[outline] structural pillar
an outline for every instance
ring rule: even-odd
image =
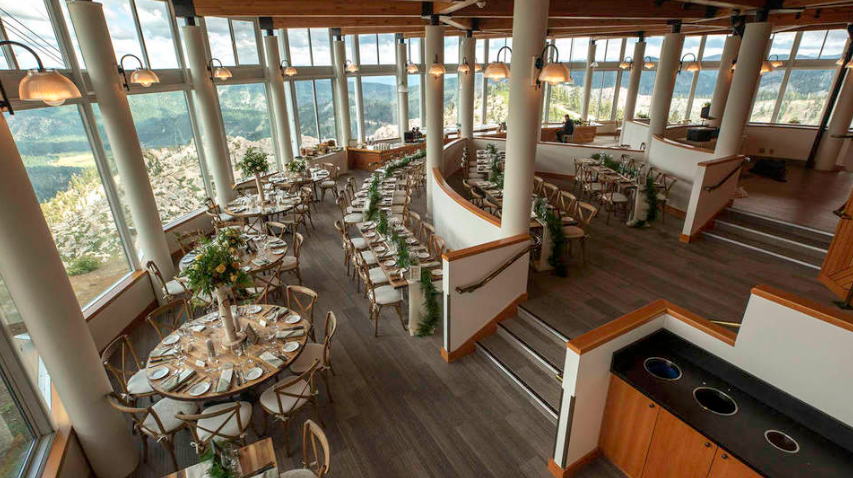
[[[536,151],[539,140],[542,106],[541,86],[531,86],[531,79],[538,75],[539,71],[535,69],[531,60],[540,56],[545,45],[548,19],[549,0],[530,0],[514,2],[513,25],[513,50],[509,91],[509,112],[508,117],[501,233],[503,237],[529,233]]]
[[[846,139],[841,138],[837,136],[847,136],[849,127],[853,118],[853,76],[849,72],[845,78],[834,108],[828,129],[827,134],[820,143],[815,158],[815,170],[830,171],[835,169],[841,147]]]
[[[137,232],[140,247],[146,260],[153,260],[165,277],[169,278],[176,274],[151,185],[127,97],[117,74],[117,64],[111,39],[104,16],[102,4],[89,1],[68,2],[68,8],[88,70],[89,77],[99,105],[106,132],[122,183],[126,198]]]
[[[753,97],[760,78],[760,70],[767,47],[771,32],[771,24],[767,22],[756,22],[747,24],[737,57],[737,67],[734,74],[723,115],[725,119],[721,125],[715,149],[714,157],[719,158],[731,156],[740,153],[744,128],[748,119]]]
[[[683,45],[684,35],[680,33],[669,33],[665,37],[662,49],[654,86],[650,112],[649,133],[644,154],[648,159],[654,136],[664,136],[668,120],[670,106],[677,73],[678,73],[680,55]]]
[[[441,168],[441,163],[443,152],[444,135],[443,118],[443,90],[444,80],[443,76],[436,77],[428,73],[430,66],[435,62],[444,65],[444,26],[438,25],[438,20],[435,16],[431,21],[431,25],[425,27],[426,55],[424,62],[424,67],[427,71],[424,79],[425,95],[426,138],[427,208],[428,216],[432,217],[433,211],[432,191],[434,184],[433,168]]]
[[[624,134],[625,128],[625,123],[634,119],[636,104],[644,61],[646,43],[642,38],[634,46],[631,69],[625,103],[622,133]]]
[[[592,64],[595,62],[596,48],[595,40],[590,40],[588,46],[587,62],[585,71],[584,86],[582,101],[582,106],[581,119],[585,122],[588,118],[589,105],[591,93],[592,77],[593,69]]]
[[[21,158],[4,116],[0,113],[0,148],[4,153],[3,173],[0,177],[0,242],[0,270],[29,334],[41,357],[95,474],[103,478],[128,476],[136,467],[139,457],[124,417],[109,405],[106,396],[112,389],[99,357],[98,350],[84,318]]]
[[[741,42],[741,37],[737,34],[732,34],[726,38],[723,49],[715,87],[712,98],[709,115],[711,118],[708,123],[713,126],[720,127],[726,105],[733,76],[732,66],[733,62],[737,57]]]
[[[405,132],[409,130],[408,123],[409,110],[408,109],[408,80],[406,67],[407,59],[407,49],[402,34],[397,34],[396,55],[397,94],[398,116],[398,127],[399,137],[403,140]]]
[[[218,204],[224,205],[234,199],[235,195],[232,188],[229,153],[227,147],[227,142],[216,90],[207,68],[210,60],[205,46],[204,33],[201,27],[194,25],[186,25],[181,27],[185,43],[196,102],[199,112],[199,117],[203,133],[203,145],[209,168],[213,176],[216,192],[216,200]]]
[[[277,162],[280,171],[283,170],[282,166],[292,161],[293,157],[291,137],[289,128],[290,124],[286,104],[283,80],[280,66],[281,62],[278,45],[278,40],[269,29],[264,37],[264,43],[270,90],[270,101],[275,119],[275,128],[274,132],[279,149],[279,155]]]
[[[345,67],[346,59],[346,44],[342,37],[336,36],[333,42],[333,70],[335,85],[336,98],[338,102],[336,110],[336,116],[338,131],[338,136],[339,146],[346,148],[351,140],[351,123],[347,80]]]
[[[461,127],[460,134],[460,138],[473,139],[474,111],[474,82],[475,74],[474,67],[476,60],[475,38],[473,38],[472,31],[468,30],[465,37],[461,39],[460,50],[462,58],[467,60],[467,63],[470,69],[468,73],[458,75],[460,86],[459,114]]]

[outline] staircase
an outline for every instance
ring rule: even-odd
[[[477,172],[477,158],[476,154],[468,155],[467,162],[467,173],[465,176],[468,180],[475,179],[486,179],[486,175]]]
[[[713,229],[704,231],[703,235],[709,238],[733,244],[816,270],[820,270],[825,255],[833,238],[833,234],[727,207],[715,220]]]
[[[505,375],[508,380],[526,395],[531,402],[552,422],[556,423],[559,413],[562,371],[565,359],[567,338],[521,306],[516,316],[499,323],[497,327],[497,333],[476,342],[476,350]]]

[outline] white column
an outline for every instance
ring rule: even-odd
[[[473,138],[474,110],[474,81],[475,75],[474,66],[476,61],[475,54],[475,48],[476,40],[471,36],[466,35],[461,41],[460,48],[461,56],[467,60],[470,71],[465,75],[460,74],[458,78],[460,85],[460,91],[459,112],[461,127],[460,137],[469,139]]]
[[[513,52],[511,66],[508,124],[501,231],[502,236],[507,237],[529,232],[535,158],[541,120],[542,96],[540,88],[530,85],[532,76],[539,73],[533,66],[532,60],[540,55],[545,44],[549,6],[549,0],[530,0],[514,3],[513,26]]]
[[[585,72],[584,87],[582,101],[582,106],[581,119],[585,121],[588,119],[589,104],[590,100],[593,70],[592,65],[595,61],[596,49],[596,45],[594,40],[590,40],[588,47],[587,62]]]
[[[716,159],[729,156],[740,153],[744,128],[747,122],[754,93],[760,78],[760,70],[771,31],[771,24],[766,22],[747,23],[737,58],[737,66],[732,81],[723,116],[725,120],[721,124],[714,155]]]
[[[711,102],[709,116],[714,119],[709,120],[709,124],[719,127],[721,123],[729,93],[730,88],[733,76],[732,63],[737,57],[741,42],[741,36],[734,34],[727,37],[725,41],[720,63],[717,79]]]
[[[434,184],[433,173],[433,168],[440,168],[443,152],[443,140],[444,136],[443,119],[443,94],[444,76],[436,77],[427,73],[424,79],[426,114],[426,140],[427,206],[428,216],[432,216],[433,212],[432,195],[432,189]],[[426,55],[424,59],[424,67],[427,72],[434,61],[444,65],[444,27],[439,25],[430,25],[425,27]]]
[[[333,42],[333,68],[336,97],[338,103],[336,109],[336,116],[338,131],[338,138],[340,145],[345,148],[349,145],[351,132],[349,101],[347,80],[345,67],[346,59],[346,45],[344,40],[336,38]]]
[[[683,47],[684,35],[680,33],[669,33],[665,37],[661,52],[661,57],[657,69],[650,112],[649,132],[644,155],[648,158],[654,135],[663,136],[667,127],[670,106],[675,82],[678,71],[680,56]]]
[[[849,126],[853,120],[853,76],[848,71],[837,99],[827,131],[823,136],[815,156],[815,170],[830,171],[835,169],[839,154],[845,139],[836,138],[832,136],[847,135]]]
[[[95,474],[100,477],[125,477],[135,470],[139,457],[124,418],[110,406],[105,397],[112,389],[99,358],[99,354],[65,270],[4,116],[0,114],[0,148],[3,152],[3,172],[0,176],[0,233],[0,269],[10,293],[59,395]]]
[[[203,134],[203,145],[209,169],[212,173],[216,190],[216,199],[218,204],[223,205],[234,199],[235,195],[232,189],[229,153],[227,149],[227,142],[216,90],[207,70],[209,59],[205,46],[203,29],[199,26],[193,25],[187,25],[181,27],[186,47],[191,76]]]
[[[406,66],[407,58],[407,52],[406,45],[401,37],[396,44],[396,59],[397,63],[396,68],[397,82],[398,128],[399,136],[402,141],[405,132],[409,130],[408,125],[408,118],[409,114],[408,105],[408,82]],[[404,87],[404,91],[400,91],[400,86]]]
[[[280,157],[278,163],[281,166],[292,161],[293,157],[290,130],[290,124],[286,105],[283,81],[280,67],[281,61],[278,45],[278,40],[273,34],[264,35],[264,44],[271,95],[270,101],[272,108],[272,112],[275,117],[275,129],[276,141],[279,146]]]
[[[99,105],[105,129],[121,179],[126,198],[136,229],[145,260],[153,260],[166,278],[173,277],[175,271],[144,161],[142,151],[125,92],[120,84],[116,59],[101,3],[87,1],[68,2],[69,13],[76,31],[81,51],[86,63],[89,77]]]
[[[631,69],[624,110],[623,126],[622,130],[624,135],[626,121],[634,120],[636,104],[641,76],[643,70],[645,49],[646,45],[646,41],[638,41],[634,46]]]

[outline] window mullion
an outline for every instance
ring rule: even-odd
[[[13,339],[7,327],[3,323],[0,327],[0,371],[12,397],[13,401],[24,416],[28,427],[36,437],[36,441],[40,437],[53,432],[53,426],[44,402],[35,386],[29,378],[27,373],[15,351]],[[2,310],[0,310],[0,320],[5,321]]]
[[[140,23],[135,0],[128,0],[131,13],[133,21],[140,45],[142,57],[145,67],[150,69],[151,67],[148,53]]]
[[[18,63],[11,45],[6,44],[2,46],[2,52],[8,64],[10,69],[20,69]],[[0,17],[0,40],[7,40],[8,38],[5,29],[4,23]]]
[[[317,101],[316,80],[311,80],[313,97],[313,103],[315,115],[315,122],[318,139],[318,145],[322,141],[322,137],[320,129],[319,112]]]
[[[231,44],[235,61],[235,66],[240,66],[240,61],[237,50],[236,44],[236,40],[233,27],[233,22],[229,17],[228,21],[229,31],[231,40]]]
[[[311,28],[306,28],[308,44],[310,63],[311,66],[314,66],[313,49],[312,41]]]

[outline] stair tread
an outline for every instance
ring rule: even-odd
[[[746,214],[733,208],[726,208],[716,219],[727,222],[753,229],[787,239],[793,240],[808,245],[825,249],[827,250],[832,240],[831,236],[784,224]]]
[[[510,370],[528,387],[536,393],[544,401],[555,410],[559,410],[559,405],[561,389],[560,384],[555,377],[545,372],[535,363],[533,358],[521,352],[500,335],[495,334],[478,341],[484,346]]]
[[[504,326],[512,333],[558,369],[562,371],[564,366],[566,351],[566,345],[551,334],[543,330],[539,326],[529,323],[525,319],[518,317],[503,321],[500,325]]]
[[[773,243],[764,241],[746,233],[729,229],[715,227],[706,233],[729,239],[767,251],[819,267],[822,265],[824,253],[802,249],[783,247]]]

